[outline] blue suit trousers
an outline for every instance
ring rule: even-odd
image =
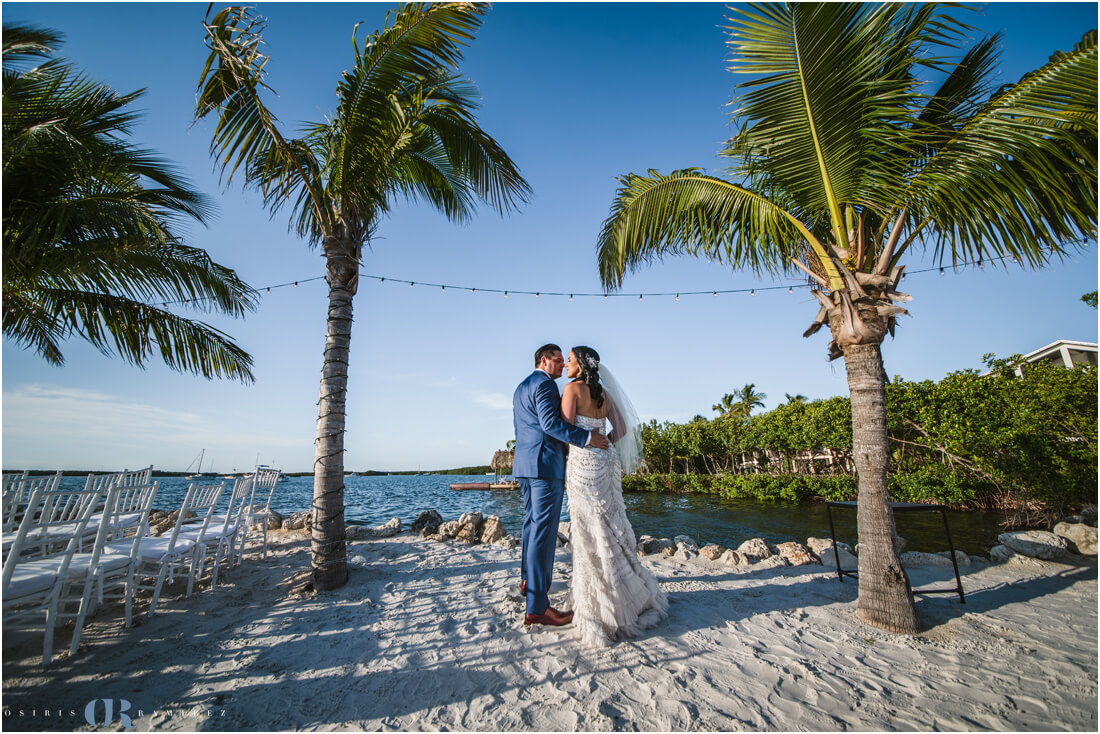
[[[527,583],[526,610],[528,614],[544,614],[549,604],[549,595],[564,489],[564,479],[518,478],[524,502],[525,513],[522,534],[521,563],[524,576]]]

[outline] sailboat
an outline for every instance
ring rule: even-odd
[[[200,454],[197,458],[198,466],[195,474],[185,474],[185,479],[201,479],[214,477],[215,476],[212,472],[202,473],[202,462],[204,455],[205,449],[200,450]],[[185,470],[185,472],[190,470],[191,466],[195,464],[195,460],[193,460]]]

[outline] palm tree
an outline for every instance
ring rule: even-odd
[[[898,291],[904,255],[931,247],[938,262],[1021,263],[1038,269],[1094,233],[1097,219],[1097,115],[1096,32],[1089,32],[1072,51],[1055,53],[1047,64],[1010,85],[992,88],[999,39],[981,39],[950,64],[944,56],[960,50],[966,28],[936,4],[787,3],[752,6],[731,18],[732,71],[756,75],[744,84],[735,114],[740,128],[725,152],[735,163],[728,177],[709,176],[697,169],[624,176],[599,238],[598,261],[604,286],[619,288],[625,273],[667,254],[688,254],[775,276],[801,270],[808,277],[820,309],[805,337],[827,324],[831,330],[830,358],[844,357],[851,397],[854,445],[859,481],[859,617],[868,624],[906,634],[920,629],[909,582],[897,556],[893,518],[886,491],[888,456],[881,343],[910,297]],[[936,77],[939,84],[929,91],[925,77]]]
[[[764,407],[764,401],[767,397],[766,393],[756,392],[755,385],[750,383],[742,387],[740,391],[736,394],[737,400],[733,407],[732,413],[742,419],[747,421],[753,408],[760,407]]]
[[[62,39],[56,32],[23,25],[3,25],[3,334],[53,365],[63,365],[62,341],[75,336],[141,367],[157,353],[168,366],[179,371],[251,381],[251,358],[222,331],[168,311],[168,302],[239,316],[254,307],[255,293],[230,270],[213,262],[203,250],[184,245],[172,230],[179,220],[205,221],[209,210],[206,200],[186,184],[169,165],[125,139],[137,117],[125,109],[141,92],[123,95],[78,73],[70,62],[51,57]],[[25,63],[48,59],[29,69]]]
[[[785,393],[786,404],[793,404],[798,403],[803,404],[807,402],[808,398],[801,394],[797,394],[793,395],[789,393]]]
[[[336,83],[337,109],[330,119],[306,125],[298,138],[285,137],[278,121],[260,97],[268,91],[263,44],[264,20],[247,7],[227,7],[205,23],[208,57],[200,79],[196,119],[217,115],[211,151],[231,182],[235,171],[244,170],[245,184],[259,190],[272,214],[289,204],[293,212],[291,227],[312,246],[323,248],[329,292],[327,335],[320,388],[314,473],[313,572],[315,589],[334,589],[347,581],[343,491],[343,460],[346,392],[353,302],[363,247],[369,246],[387,212],[400,199],[424,199],[454,221],[469,220],[478,197],[502,213],[525,199],[530,189],[507,154],[475,122],[476,89],[456,73],[465,43],[474,36],[488,7],[484,4],[404,4],[360,47],[353,34],[354,64]]]
[[[728,416],[733,412],[737,398],[732,394],[724,394],[720,402],[716,404],[712,405],[712,410],[716,411],[721,416]]]

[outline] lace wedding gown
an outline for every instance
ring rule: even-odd
[[[642,565],[637,554],[635,536],[626,514],[621,489],[621,470],[619,457],[613,445],[609,450],[570,448],[566,471],[566,488],[570,518],[570,543],[572,547],[573,577],[571,590],[574,627],[580,631],[582,642],[591,645],[607,645],[616,640],[636,635],[641,631],[655,625],[667,615],[668,600],[652,573]],[[589,430],[604,429],[605,420],[576,415],[576,425]]]

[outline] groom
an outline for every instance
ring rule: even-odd
[[[527,596],[524,624],[565,625],[573,619],[573,611],[561,612],[549,606],[549,591],[564,489],[565,465],[565,442],[581,447],[609,448],[607,439],[597,431],[590,432],[563,421],[561,414],[561,397],[554,381],[562,375],[564,363],[560,347],[547,343],[535,352],[535,371],[517,386],[513,400],[516,442],[513,463],[513,476],[519,481],[524,502],[525,513],[522,533],[521,590]]]

